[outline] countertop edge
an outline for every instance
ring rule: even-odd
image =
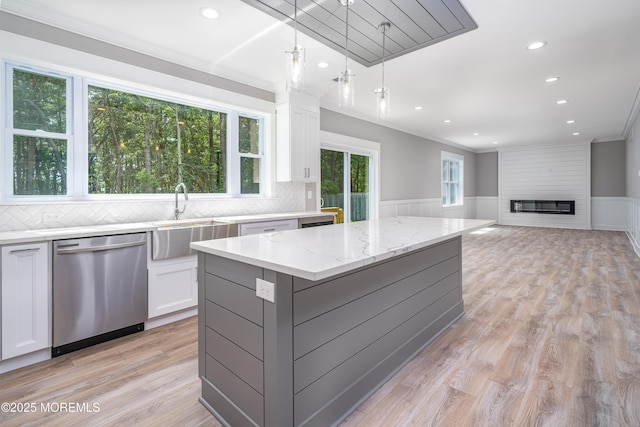
[[[257,258],[239,253],[211,247],[207,242],[216,242],[214,241],[191,242],[191,248],[202,252],[253,265],[263,268],[298,277],[312,281],[318,281],[362,267],[434,245],[442,242],[495,224],[495,220],[475,220],[473,221],[484,221],[480,224],[420,242],[404,246],[399,247],[382,254],[373,255],[348,262],[338,266],[320,270],[303,269],[281,263],[277,263]]]
[[[65,227],[36,229],[32,230],[8,231],[0,232],[0,245],[7,245],[29,243],[106,235],[113,235],[152,231],[158,227],[154,222],[164,222],[162,220],[131,223],[96,225],[91,225],[76,227]],[[188,218],[179,221],[214,220],[222,222],[229,222],[238,224],[272,220],[280,220],[315,217],[332,216],[334,213],[313,211],[314,212],[294,212],[216,217]]]

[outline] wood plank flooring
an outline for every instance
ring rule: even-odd
[[[640,258],[634,253],[624,233],[497,226],[490,232],[463,238],[463,284],[465,315],[389,380],[342,423],[341,427],[404,426],[640,426]],[[99,404],[99,413],[38,411],[34,413],[0,413],[1,426],[104,426],[127,425],[160,426],[220,426],[198,401],[201,386],[197,377],[197,318],[192,318],[0,375],[0,402],[47,404],[69,402]]]

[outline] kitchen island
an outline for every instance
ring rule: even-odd
[[[395,217],[383,219],[192,243],[192,248],[198,250],[199,322],[199,375],[202,381],[202,402],[221,422],[234,426],[327,426],[339,422],[463,313],[461,265],[461,234],[492,225],[494,221],[419,217]]]

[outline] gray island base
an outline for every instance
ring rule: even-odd
[[[461,282],[461,238],[457,237],[441,243],[319,281],[312,281],[209,254],[199,253],[200,318],[199,327],[199,375],[202,380],[202,403],[222,422],[231,426],[327,426],[339,422],[463,313]],[[256,277],[276,284],[275,304],[256,297]]]

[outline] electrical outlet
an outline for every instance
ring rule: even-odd
[[[275,302],[275,287],[274,283],[269,282],[256,277],[256,296],[257,296],[273,303]]]
[[[43,216],[42,220],[44,224],[57,223],[61,222],[62,220],[63,213],[59,211],[50,211],[46,212],[47,211],[43,212]]]

